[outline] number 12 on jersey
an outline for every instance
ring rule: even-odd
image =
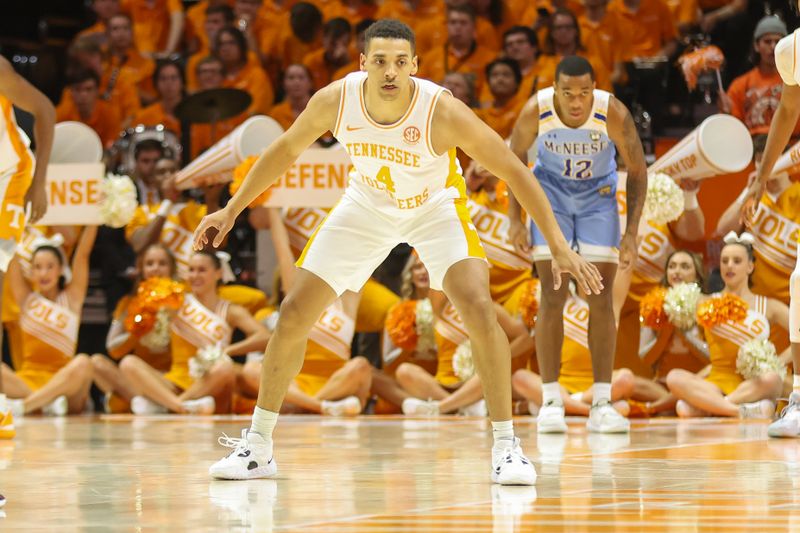
[[[564,166],[563,175],[568,178],[577,179],[587,179],[592,177],[592,173],[591,169],[592,165],[592,160],[575,160],[568,158],[564,160]]]

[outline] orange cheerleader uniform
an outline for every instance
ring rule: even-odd
[[[71,310],[65,293],[61,291],[54,302],[33,291],[22,305],[20,319],[23,343],[23,362],[16,374],[33,390],[40,389],[62,368],[68,364],[74,356],[77,344],[81,316]]]
[[[683,369],[693,373],[697,373],[709,364],[708,345],[700,337],[699,327],[695,326],[687,331],[681,331],[670,323],[666,323],[659,329],[655,331],[651,330],[655,336],[652,346],[642,355],[642,361],[648,366],[653,368],[655,380],[664,384],[667,376],[672,369]]]
[[[736,364],[739,348],[748,341],[755,340],[768,339],[770,334],[770,325],[766,317],[767,307],[767,298],[758,294],[755,298],[755,309],[749,308],[745,320],[741,323],[729,321],[719,325],[704,329],[709,348],[711,371],[706,381],[714,384],[726,395],[734,391],[745,379],[736,371]],[[720,296],[719,292],[711,297]]]
[[[453,364],[455,352],[459,345],[470,339],[463,323],[454,306],[449,301],[442,311],[441,316],[437,317],[435,325],[435,336],[437,348],[437,365],[435,377],[438,383],[444,387],[452,389],[460,386],[463,382],[456,374]]]
[[[198,350],[218,344],[225,348],[230,344],[233,330],[227,323],[227,314],[230,303],[220,298],[215,310],[208,309],[191,294],[187,294],[184,298],[184,303],[172,320],[171,331],[172,365],[165,377],[182,390],[188,389],[193,384],[194,379],[189,372],[189,360],[194,357]]]
[[[587,302],[570,294],[565,304],[563,316],[564,334],[564,339],[562,344],[560,373],[558,381],[571,394],[582,392],[590,389],[594,382],[591,354],[589,350],[588,342],[589,308]]]
[[[355,323],[352,317],[346,314],[341,299],[338,299],[325,310],[310,331],[303,365],[300,372],[295,378],[295,382],[302,391],[310,396],[316,395],[336,371],[342,368],[350,358],[352,341],[355,330]]]

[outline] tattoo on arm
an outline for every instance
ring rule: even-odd
[[[627,227],[637,229],[644,205],[647,186],[647,169],[642,145],[631,114],[627,112],[623,122],[623,133],[625,156],[628,165],[627,184]]]

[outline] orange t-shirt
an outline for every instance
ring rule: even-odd
[[[261,45],[262,52],[278,64],[283,72],[292,64],[301,64],[306,55],[321,47],[321,39],[317,39],[309,43],[303,42],[294,35],[288,23],[280,27],[277,33],[273,36],[268,35],[262,38]]]
[[[107,102],[115,109],[123,124],[127,118],[132,118],[141,107],[137,89],[128,72],[123,70],[119,73]],[[78,116],[78,111],[74,103],[71,92],[68,88],[64,88],[58,108],[62,110],[62,112],[71,116]],[[102,78],[99,91],[99,100],[104,101],[102,97],[106,92],[111,80],[111,74],[107,71]]]
[[[126,61],[120,65],[116,56],[106,63],[105,70],[109,71],[117,67],[121,67],[125,77],[134,82],[139,91],[151,95],[155,95],[155,90],[152,80],[152,76],[155,70],[155,62],[151,59],[144,56],[133,47],[126,52]]]
[[[360,21],[366,19],[374,19],[378,9],[377,3],[371,2],[360,2],[355,8],[350,6],[346,5],[344,1],[333,0],[313,1],[322,12],[324,22],[339,17],[344,18],[354,25]]]
[[[137,48],[144,53],[158,52],[166,47],[170,26],[170,18],[173,13],[183,12],[182,0],[122,0],[122,11],[129,13],[133,22],[134,41]]]
[[[142,109],[134,115],[132,124],[141,124],[150,127],[161,124],[173,132],[180,138],[181,132],[181,125],[179,120],[173,115],[167,114],[161,102],[157,102]]]
[[[331,67],[324,59],[325,49],[320,49],[308,54],[303,60],[303,64],[311,71],[313,85],[316,91],[327,85],[335,79],[334,75],[340,69]]]
[[[627,61],[635,57],[652,57],[658,54],[664,45],[678,36],[668,6],[661,0],[642,0],[637,11],[633,12],[626,7],[623,0],[612,0],[608,6],[608,12],[613,13],[618,17],[622,38],[619,48],[622,52],[622,58]]]
[[[249,62],[235,75],[227,77],[223,83],[223,87],[233,88],[246,91],[252,96],[252,102],[246,112],[248,115],[261,114],[267,114],[271,108],[274,100],[274,93],[272,84],[263,69],[258,64],[253,64]]]
[[[782,94],[783,82],[777,71],[771,75],[765,76],[757,67],[734,79],[728,89],[727,94],[732,103],[731,114],[741,120],[745,124],[752,135],[764,133],[768,133],[773,116],[777,108]],[[800,136],[800,121],[795,127],[793,136]]]
[[[432,53],[433,50],[442,48],[448,38],[446,12],[438,17],[420,21],[416,30],[416,39],[417,55],[422,56]],[[488,50],[493,59],[498,55],[501,47],[500,39],[494,26],[486,19],[477,16],[475,24],[476,41],[481,49]]]
[[[537,71],[539,78],[538,87],[545,87],[553,84],[558,63],[564,58],[564,57],[546,54],[542,54],[537,61]],[[576,55],[586,58],[591,64],[594,70],[596,85],[598,89],[609,91],[614,91],[610,81],[611,77],[611,73],[605,66],[602,60],[595,56],[592,56],[584,52],[580,52]]]
[[[376,12],[375,19],[390,18],[398,20],[408,25],[415,31],[418,40],[421,36],[416,26],[421,25],[431,19],[443,19],[445,10],[444,3],[434,0],[421,0],[417,7],[411,7],[406,0],[384,0]]]
[[[122,121],[120,117],[118,108],[112,104],[98,99],[91,115],[87,120],[82,119],[76,107],[63,106],[59,105],[56,109],[56,114],[57,122],[70,121],[76,121],[81,122],[91,127],[100,137],[104,147],[109,148],[118,137],[121,131]]]
[[[197,38],[199,46],[198,49],[208,49],[210,45],[204,28],[206,17],[206,11],[210,6],[209,0],[200,0],[186,10],[186,17],[185,32],[187,40]],[[227,5],[233,8],[234,0],[226,0]]]
[[[527,99],[519,96],[510,99],[504,106],[498,108],[493,106],[486,107],[476,110],[476,114],[487,124],[504,139],[509,137],[521,109]]]
[[[673,22],[675,26],[692,25],[698,21],[699,9],[698,0],[666,0],[666,3],[672,15]]]
[[[615,13],[609,11],[600,22],[594,22],[583,15],[578,20],[583,45],[588,55],[598,58],[607,70],[612,71],[616,62],[620,61],[621,52],[619,45],[622,36],[620,26]]]
[[[457,57],[447,45],[437,45],[421,58],[419,68],[420,76],[440,83],[449,72],[460,72],[471,76],[474,81],[475,93],[480,95],[485,80],[484,71],[486,65],[496,58],[495,53],[488,49],[483,48],[479,45],[475,47],[471,53],[463,57]]]
[[[357,58],[334,72],[332,79],[334,81],[344,78],[348,74],[352,72],[360,71],[360,60],[359,56],[355,56]]]

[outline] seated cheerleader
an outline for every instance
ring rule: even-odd
[[[434,416],[442,414],[458,413],[470,416],[486,416],[487,413],[480,381],[474,370],[468,336],[462,321],[455,308],[440,291],[432,291],[430,295],[435,318],[434,333],[437,350],[437,364],[435,372],[430,372],[418,362],[405,361],[397,367],[395,378],[407,397],[402,402],[403,414],[417,416]],[[520,344],[514,341],[519,338],[529,338],[529,333],[522,320],[511,317],[501,305],[495,304],[499,324],[508,337],[511,345],[512,369],[526,366],[530,351],[516,349]],[[425,269],[419,261],[417,268]]]
[[[778,300],[754,294],[749,289],[749,278],[754,269],[753,238],[749,233],[738,234],[731,232],[725,236],[720,258],[720,272],[725,286],[723,291],[704,299],[698,307],[698,322],[704,329],[709,348],[711,369],[708,377],[704,378],[684,369],[672,369],[667,376],[667,385],[671,393],[679,399],[675,410],[680,417],[719,416],[750,418],[771,418],[774,412],[774,401],[782,389],[782,373],[777,363],[769,370],[765,369],[748,379],[737,371],[737,357],[742,347],[752,346],[749,341],[768,340],[770,333],[770,324],[776,324],[788,329],[789,317],[788,307]],[[787,361],[791,354],[788,349],[780,359]]]
[[[702,261],[698,255],[686,250],[676,250],[667,257],[665,274],[660,287],[644,297],[641,304],[643,326],[641,327],[639,356],[647,366],[653,369],[654,377],[650,379],[635,376],[632,400],[644,403],[645,415],[650,416],[674,411],[677,399],[667,390],[666,377],[672,369],[681,369],[696,374],[701,372],[709,365],[709,350],[701,332],[694,319],[694,310],[690,309],[681,316],[672,316],[664,310],[665,289],[673,288],[686,294],[688,299],[699,298],[705,282]],[[659,323],[648,327],[648,323],[654,320],[647,315],[657,313]],[[652,298],[656,300],[652,306],[647,304]],[[671,292],[667,299],[680,293]]]
[[[589,307],[584,297],[575,290],[575,284],[570,282],[570,293],[565,303],[563,315],[564,339],[561,352],[561,363],[559,381],[565,414],[583,416],[589,416],[592,403],[592,387],[594,382],[592,359],[588,341]],[[529,369],[520,369],[512,375],[513,390],[531,402],[530,413],[538,412],[542,401],[542,385],[540,377]],[[629,415],[629,404],[625,401],[633,391],[634,375],[627,367],[613,371],[611,385],[611,400],[615,408],[624,416]],[[619,307],[615,306],[615,318],[618,318]],[[541,427],[538,432],[543,432]]]
[[[290,385],[281,408],[281,412],[299,412],[338,416],[357,416],[366,404],[371,384],[371,366],[366,358],[359,356],[351,358],[351,347],[355,326],[355,319],[361,294],[347,291],[324,311],[312,328],[308,341],[302,367],[298,369],[299,373]],[[296,271],[287,228],[278,209],[270,208],[268,214],[272,237],[280,271],[283,293],[289,289],[295,278]],[[254,360],[245,364],[242,377],[251,392],[269,384],[260,382],[262,360]]]
[[[177,276],[176,262],[170,250],[162,244],[150,244],[137,258],[137,269],[140,281],[136,283],[131,294],[123,298],[118,304],[106,340],[107,353],[117,361],[132,353],[158,372],[165,373],[170,369],[171,357],[169,342],[169,322],[165,325],[159,325],[162,329],[166,326],[166,330],[158,338],[154,332],[133,333],[125,327],[131,305],[136,303],[137,290],[142,281],[158,278],[173,279]],[[130,411],[130,402],[136,394],[135,388],[126,378],[117,365],[104,355],[94,355],[92,359],[95,383],[105,394],[105,411],[109,413],[121,413]],[[165,316],[171,318],[168,312]]]
[[[21,302],[20,321],[22,339],[23,361],[16,374],[4,364],[2,369],[4,382],[13,413],[16,417],[42,409],[46,414],[64,415],[84,412],[92,381],[92,367],[88,354],[76,354],[81,312],[88,285],[89,271],[89,258],[97,231],[97,226],[87,226],[83,230],[73,255],[71,272],[59,248],[43,239],[40,244],[35,246],[31,261],[32,270],[30,283],[25,279],[18,259],[13,260],[7,272],[15,301]]]
[[[135,395],[130,403],[134,414],[156,414],[168,411],[183,414],[229,413],[235,377],[234,365],[229,356],[243,355],[251,351],[265,349],[269,336],[268,331],[252,317],[247,310],[219,297],[217,289],[223,278],[223,272],[228,273],[224,278],[233,277],[223,252],[199,251],[190,256],[188,280],[190,292],[184,295],[183,303],[171,321],[171,349],[172,363],[168,373],[163,375],[139,357],[131,355],[122,360],[120,368]],[[231,344],[233,329],[238,329],[246,335],[244,340]]]

